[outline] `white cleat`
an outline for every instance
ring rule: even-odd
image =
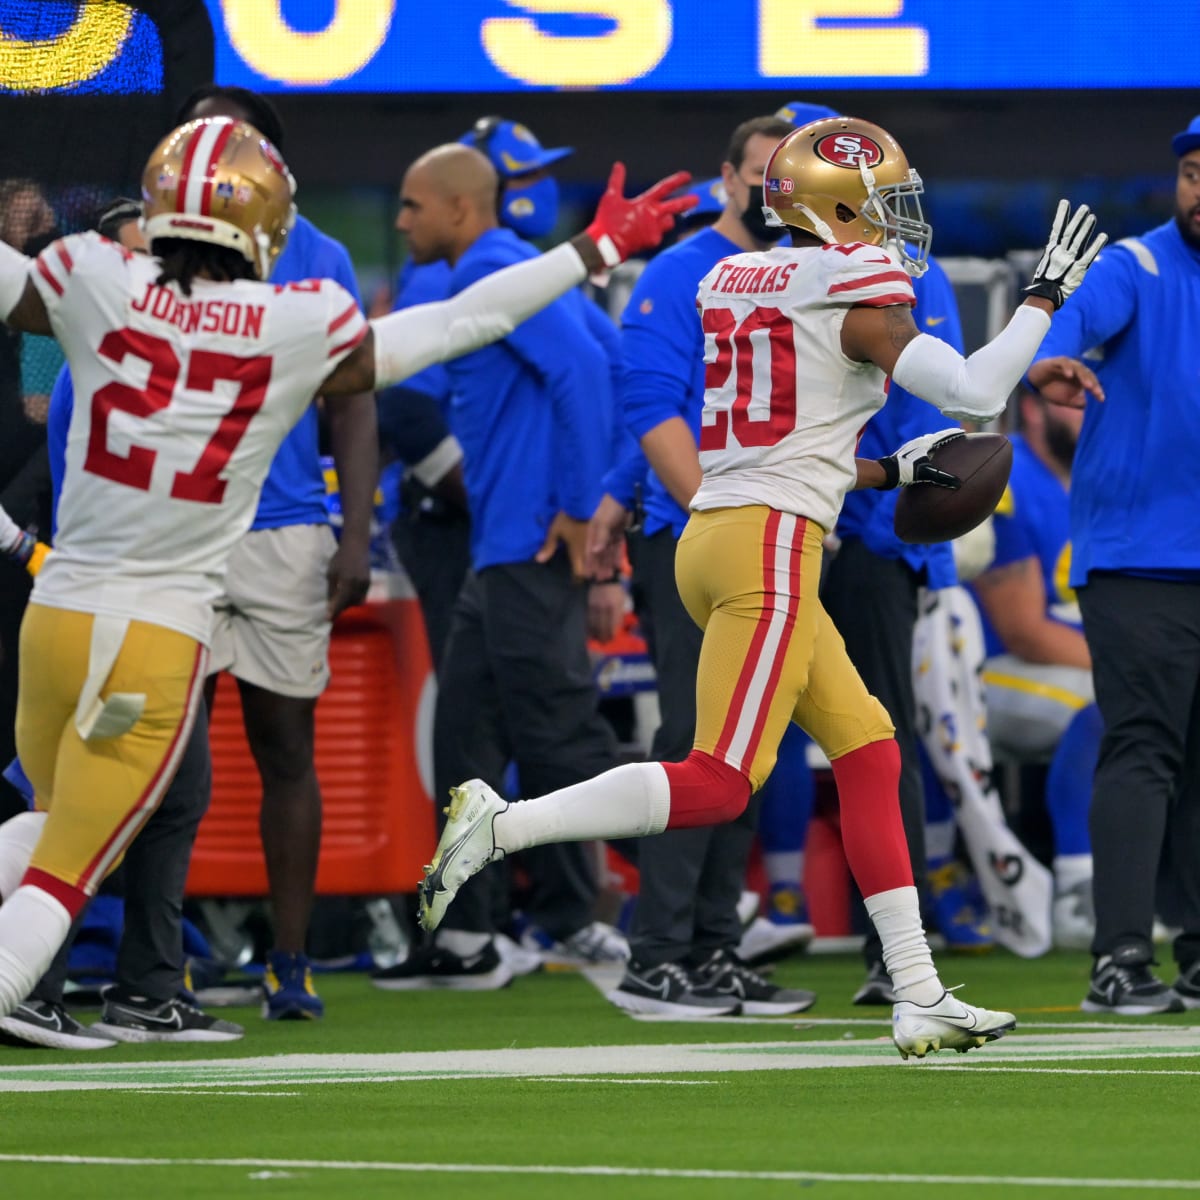
[[[1016,1027],[1016,1018],[1012,1013],[978,1008],[959,1001],[948,991],[932,1006],[922,1006],[910,1001],[898,1001],[893,1007],[892,1025],[894,1041],[902,1057],[907,1060],[910,1055],[923,1059],[930,1051],[953,1049],[961,1053],[1002,1037]]]
[[[446,811],[448,818],[431,863],[425,869],[425,876],[419,886],[419,922],[423,929],[432,931],[437,928],[458,891],[470,878],[490,863],[504,858],[504,852],[496,847],[493,831],[493,818],[508,807],[507,803],[482,780],[474,779],[450,790],[451,802]]]

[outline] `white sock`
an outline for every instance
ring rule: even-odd
[[[495,818],[493,829],[497,847],[509,854],[534,846],[557,842],[644,836],[665,830],[670,810],[670,784],[664,768],[657,762],[622,765],[581,783],[570,786],[538,798],[515,802]]]
[[[791,887],[799,887],[803,876],[804,851],[795,852],[771,852],[763,854],[763,866],[769,885],[785,885]]]
[[[945,990],[938,976],[921,922],[917,890],[913,885],[888,890],[865,898],[864,903],[882,942],[884,962],[898,999],[928,1005],[936,1003]]]
[[[440,929],[435,936],[435,944],[461,958],[471,957],[483,949],[492,939],[492,935],[487,933],[448,929]]]
[[[1069,890],[1076,885],[1093,879],[1093,858],[1091,854],[1057,855],[1052,861],[1056,892],[1061,893]]]
[[[47,817],[46,812],[27,812],[16,815],[0,825],[0,902],[15,893],[27,869],[34,849],[39,839]]]
[[[927,859],[931,861],[949,859],[954,852],[957,830],[957,823],[952,819],[946,821],[926,822],[925,827],[925,843]]]
[[[26,885],[18,888],[0,908],[0,1016],[7,1016],[27,997],[46,971],[69,932],[72,921],[67,909],[56,899],[38,887]]]

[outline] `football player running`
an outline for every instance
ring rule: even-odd
[[[502,336],[549,302],[636,251],[655,245],[689,202],[665,197],[688,177],[670,177],[632,200],[623,196],[624,169],[617,163],[588,232],[536,259],[499,272],[444,303],[408,309],[368,324],[341,285],[325,279],[274,287],[264,282],[294,220],[294,180],[274,146],[244,122],[222,117],[192,121],[176,129],[155,149],[144,171],[145,229],[154,257],[135,255],[96,234],[73,235],[54,243],[35,260],[0,246],[0,315],[16,329],[58,337],[70,365],[78,397],[69,431],[55,547],[39,573],[23,627],[16,743],[41,810],[0,825],[0,1016],[9,1014],[40,978],[78,913],[159,803],[188,738],[205,677],[212,604],[230,551],[251,523],[264,477],[280,442],[319,391],[329,401],[391,384],[437,361],[463,354]]]
[[[833,764],[847,858],[878,933],[894,988],[893,1038],[902,1056],[983,1045],[1015,1028],[1015,1016],[967,1005],[946,991],[938,976],[922,927],[898,803],[899,758],[888,713],[865,689],[817,595],[823,536],[833,527],[846,490],[913,482],[913,464],[940,435],[928,435],[881,462],[854,459],[857,433],[884,402],[886,376],[953,417],[985,422],[997,416],[1039,346],[1053,312],[1078,285],[1104,242],[1085,206],[1071,213],[1063,200],[1025,302],[999,336],[967,359],[914,324],[911,276],[922,272],[932,232],[920,209],[921,182],[896,142],[883,128],[861,120],[831,117],[801,127],[779,142],[764,172],[765,216],[790,228],[793,246],[734,256],[717,264],[700,285],[698,300],[705,337],[706,393],[699,448],[703,478],[677,551],[676,576],[682,600],[704,632],[697,683],[698,707],[694,748],[684,763],[635,763],[537,799],[508,804],[477,779],[453,790],[450,818],[422,887],[422,923],[434,928],[462,882],[488,862],[544,841],[638,836],[734,819],[771,771],[785,726],[793,719],[811,735]]]

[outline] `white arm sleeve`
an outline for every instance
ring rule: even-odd
[[[966,359],[944,341],[926,334],[914,338],[899,355],[892,376],[900,386],[935,405],[942,413],[950,417],[975,421],[990,421],[1003,412],[1009,395],[1033,359],[1050,325],[1050,317],[1036,306],[1019,306],[1007,326],[992,340]]]
[[[22,539],[23,532],[16,524],[2,507],[0,507],[0,553],[6,554],[16,549]]]
[[[0,241],[0,319],[7,320],[23,295],[34,260],[29,258],[4,242]]]
[[[461,445],[453,435],[447,435],[428,455],[410,468],[412,475],[425,487],[431,489],[454,467],[463,460],[464,455]]]
[[[565,243],[544,254],[506,268],[480,280],[447,301],[416,306],[373,320],[376,375],[375,388],[383,388],[402,380],[435,363],[455,358],[507,336],[517,325],[584,281],[588,271],[574,246]]]

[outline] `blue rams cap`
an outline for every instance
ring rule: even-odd
[[[522,124],[494,116],[486,116],[476,122],[471,131],[461,137],[460,142],[478,149],[488,157],[499,174],[506,179],[538,171],[575,152],[573,147],[544,148],[532,132]]]
[[[839,117],[844,115],[827,106],[796,101],[792,101],[781,107],[774,115],[778,118],[785,120],[798,127],[820,119]]]
[[[1177,156],[1181,157],[1200,146],[1200,114],[1192,120],[1187,129],[1175,135],[1172,141],[1172,147]]]
[[[723,212],[728,196],[722,177],[718,176],[698,183],[685,190],[678,193],[678,197],[693,196],[697,198],[697,206],[679,215],[681,220],[686,221],[699,217],[711,216]]]

